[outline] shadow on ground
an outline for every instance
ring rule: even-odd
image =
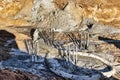
[[[0,30],[0,60],[5,60],[9,58],[10,58],[11,55],[9,53],[11,49],[11,48],[15,48],[18,49],[17,43],[16,43],[15,39],[15,35],[5,30]]]
[[[120,49],[120,40],[116,40],[108,38],[100,37],[99,35],[98,39],[102,41],[107,42],[109,44],[113,44],[118,48]]]

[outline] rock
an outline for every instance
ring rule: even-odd
[[[76,8],[74,3],[71,3],[66,6],[64,10],[60,10],[54,5],[53,0],[46,0],[46,2],[43,1],[45,0],[38,1],[40,0],[35,0],[34,3],[32,10],[32,20],[33,22],[37,22],[39,24],[35,25],[39,28],[45,29],[54,28],[61,29],[65,31],[75,30],[73,29],[77,28],[81,21],[81,18],[80,21],[75,21],[74,17],[81,17],[81,15],[79,14],[80,16],[74,16],[73,13],[76,13],[71,11]],[[80,12],[81,8],[80,10],[77,6],[77,10],[79,10]],[[72,9],[71,6],[75,7]]]

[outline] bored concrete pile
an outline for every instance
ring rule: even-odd
[[[46,61],[50,70],[56,74],[63,77],[72,79],[73,80],[78,80],[79,77],[79,80],[85,79],[86,80],[98,80],[104,76],[107,77],[111,77],[115,72],[115,70],[112,63],[114,58],[113,55],[111,55],[104,53],[89,52],[89,48],[88,48],[90,44],[88,45],[88,41],[90,43],[88,39],[89,39],[87,36],[87,38],[83,35],[79,36],[80,38],[77,38],[73,36],[74,34],[72,36],[70,35],[66,35],[66,33],[72,33],[70,32],[61,32],[65,35],[69,37],[65,37],[63,38],[68,38],[68,41],[63,39],[62,40],[58,40],[57,38],[53,38],[59,35],[58,34],[62,33],[60,32],[55,32],[57,31],[49,32],[51,30],[41,31],[38,29],[37,28],[33,36],[33,44],[37,44],[40,46],[38,47],[47,51],[43,53],[42,54],[39,50],[37,53],[37,55],[42,55],[40,56],[46,57]],[[56,58],[64,60],[64,61],[53,59],[48,59],[50,58]],[[78,70],[76,69],[81,69],[79,70],[84,74],[79,74],[79,72],[75,72]],[[89,69],[91,73],[86,73],[87,72],[86,69]],[[99,72],[97,73],[95,72],[94,71],[95,70]],[[38,49],[37,45],[35,48],[36,49]],[[85,73],[84,71],[82,72],[81,70],[85,70]],[[91,74],[92,77],[89,77],[90,75]],[[87,48],[86,45],[86,41],[87,43]],[[81,38],[82,36],[85,38]],[[71,69],[67,70],[69,68]],[[75,67],[78,66],[77,68]],[[79,33],[78,31],[77,33]],[[69,67],[73,67],[71,68]],[[93,68],[93,72],[92,70]],[[96,75],[94,74],[96,73]],[[54,34],[54,37],[53,36]],[[49,55],[46,55],[47,54]],[[66,64],[68,65],[65,65]]]
[[[87,18],[83,16],[84,10],[80,5],[76,5],[75,1],[70,0],[70,1],[65,0],[62,5],[60,5],[56,3],[58,1],[54,0],[35,0],[34,3],[32,10],[32,21],[35,22],[37,29],[34,31],[32,36],[33,40],[31,45],[33,45],[33,50],[32,54],[36,53],[36,54],[46,58],[46,63],[51,71],[60,76],[74,80],[83,80],[81,79],[88,80],[99,80],[100,78],[107,77],[111,77],[116,71],[113,65],[114,65],[114,55],[115,51],[111,49],[106,49],[106,50],[101,46],[105,46],[105,49],[109,47],[105,45],[111,45],[109,46],[110,48],[112,44],[118,48],[119,40],[117,41],[113,39],[109,38],[106,37],[110,36],[111,37],[115,35],[120,33],[120,29],[115,28],[110,26],[106,26],[97,22],[91,18]],[[28,49],[28,50],[31,54],[31,50]],[[92,73],[87,73],[88,71]],[[62,0],[59,1],[62,2]]]

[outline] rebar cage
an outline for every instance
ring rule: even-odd
[[[97,40],[95,39],[97,34],[90,34],[89,31],[81,31],[65,32],[60,32],[57,30],[53,29],[41,30],[37,29],[33,35],[33,39],[29,40],[25,40],[26,47],[29,54],[35,55],[40,54],[39,52],[40,48],[39,50],[41,44],[40,39],[43,39],[45,44],[52,47],[57,49],[59,54],[60,54],[60,57],[65,59],[69,61],[71,61],[76,64],[77,62],[77,54],[75,54],[75,52],[79,52],[96,53],[105,53],[104,56],[106,58],[108,58],[108,60],[111,58],[113,62],[113,59],[115,59],[110,57],[115,57],[114,56],[113,53],[120,52],[120,50],[115,47],[111,51],[111,46],[108,46],[107,50],[103,52],[101,48],[101,52],[100,49],[101,46],[99,45],[115,44],[113,45],[118,44],[119,46],[120,42],[119,40],[115,40],[109,39],[103,37],[97,36],[98,39]],[[69,53],[69,51],[73,51],[74,56],[71,56]],[[33,61],[37,60],[34,56],[33,58]],[[98,54],[94,54],[100,56],[101,54],[100,55]]]

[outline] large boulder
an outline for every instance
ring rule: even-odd
[[[82,8],[78,6],[77,5],[76,7],[74,2],[68,2],[70,3],[66,2],[64,5],[64,7],[60,8],[59,8],[55,5],[54,0],[35,0],[34,3],[32,10],[32,21],[37,23],[37,25],[36,26],[40,28],[58,28],[64,30],[64,31],[69,30],[73,30],[79,27],[80,24],[82,20],[82,16],[81,11],[82,13]]]

